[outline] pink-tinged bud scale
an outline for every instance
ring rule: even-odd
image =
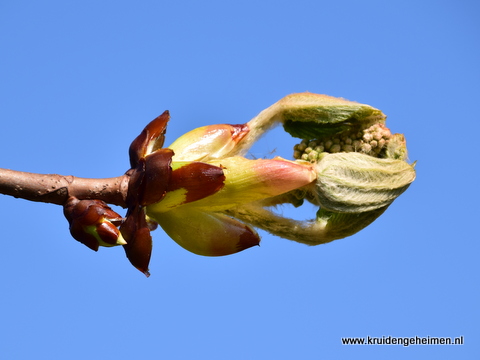
[[[249,131],[247,124],[237,125],[225,125],[213,125],[201,127],[191,131],[182,136],[169,146],[175,153],[175,161],[207,161],[211,159],[223,158],[233,151],[237,145]]]
[[[164,213],[159,219],[159,223],[169,236],[185,249],[198,255],[211,256],[221,256],[233,254],[259,244],[261,239],[253,228],[241,222],[226,215],[219,213],[206,212],[187,207],[181,207],[177,210]]]
[[[221,211],[239,205],[279,195],[309,184],[316,179],[316,172],[310,164],[301,164],[289,161],[279,158],[271,160],[249,160],[242,157],[232,157],[213,161],[209,163],[222,167],[225,175],[225,186],[220,190],[212,195],[184,206],[196,207],[211,211]],[[154,206],[151,211],[155,212]]]

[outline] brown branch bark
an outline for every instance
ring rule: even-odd
[[[74,196],[80,199],[95,199],[102,200],[110,204],[126,207],[125,203],[128,187],[129,176],[127,175],[111,178],[97,179],[83,178],[53,174],[40,174],[16,171],[0,168],[0,193],[3,194],[32,201],[50,203],[63,205],[70,196]]]

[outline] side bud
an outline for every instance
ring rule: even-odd
[[[123,221],[122,217],[110,208],[105,202],[98,200],[80,200],[74,197],[70,197],[64,205],[64,214],[68,221],[70,226],[70,234],[77,240],[96,252],[100,246],[110,247],[118,245],[126,245],[126,243],[117,227]]]

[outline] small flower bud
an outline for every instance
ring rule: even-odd
[[[381,149],[384,147],[386,142],[385,139],[381,138],[382,139],[378,140],[378,147]]]
[[[353,147],[355,151],[360,151],[362,145],[362,141],[358,140],[354,140],[352,144]]]
[[[341,146],[339,144],[335,144],[331,146],[330,151],[332,153],[337,153],[341,151]]]
[[[317,159],[319,154],[317,153],[319,152],[313,151],[308,154],[308,159],[310,162],[318,160]]]
[[[369,142],[373,140],[373,135],[370,133],[366,133],[363,135],[363,139],[365,142]]]
[[[365,143],[361,145],[361,151],[365,153],[369,153],[370,152],[372,148],[370,144],[366,143]]]
[[[297,145],[297,150],[302,151],[300,152],[304,152],[307,147],[308,147],[306,143],[303,140],[301,143]]]
[[[377,131],[373,133],[373,139],[378,141],[379,140],[383,137],[383,135],[381,131]]]
[[[342,150],[342,151],[347,152],[353,152],[354,150],[353,146],[351,145],[343,145]]]
[[[298,150],[294,150],[293,157],[295,159],[300,159],[302,155],[302,152]]]

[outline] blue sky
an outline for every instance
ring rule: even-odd
[[[1,236],[0,357],[7,359],[230,359],[471,359],[479,357],[478,178],[476,167],[480,70],[480,7],[475,1],[176,1],[83,1],[1,1],[0,6],[0,167],[24,171],[93,177],[120,176],[128,167],[127,146],[148,122],[168,108],[172,116],[167,133],[167,144],[185,132],[199,126],[218,123],[243,123],[287,94],[305,91],[328,94],[370,104],[388,114],[387,126],[406,135],[411,160],[417,160],[417,180],[374,224],[352,237],[311,248],[263,233],[261,246],[228,257],[208,258],[186,252],[159,230],[153,233],[154,247],[148,280],[128,263],[121,248],[101,249],[97,254],[71,239],[60,207],[1,196]],[[341,346],[341,336],[464,337],[464,346]],[[295,141],[277,131],[253,150],[255,156],[279,155],[289,158]],[[312,218],[312,208],[297,213],[298,218]]]

